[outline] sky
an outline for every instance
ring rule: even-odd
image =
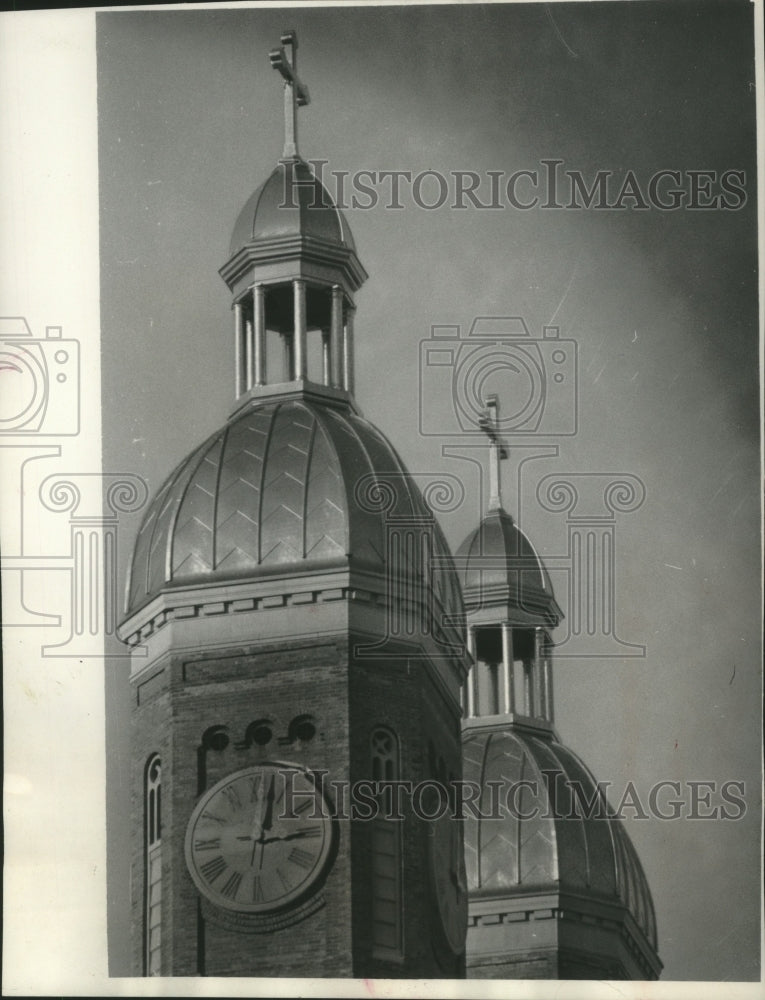
[[[645,647],[645,656],[559,657],[555,671],[556,729],[600,781],[633,785],[644,799],[658,781],[701,782],[744,782],[746,813],[740,820],[625,818],[654,895],[664,980],[750,980],[760,975],[760,557],[757,262],[753,8],[744,2],[622,3],[108,12],[97,18],[103,468],[140,474],[154,493],[175,464],[225,421],[233,403],[232,321],[227,289],[219,275],[238,210],[277,162],[282,146],[282,87],[267,58],[285,27],[299,32],[299,73],[310,88],[311,105],[299,113],[301,155],[327,161],[327,187],[337,191],[329,171],[434,171],[450,180],[447,203],[429,210],[439,191],[424,179],[417,198],[405,187],[397,210],[380,184],[377,204],[345,211],[369,279],[356,298],[356,397],[364,414],[389,437],[413,473],[454,475],[465,484],[466,501],[440,519],[454,551],[483,513],[476,464],[443,451],[466,443],[452,416],[450,391],[419,361],[434,324],[469,329],[476,316],[522,317],[533,337],[552,324],[578,357],[575,435],[554,432],[574,404],[567,394],[551,400],[551,436],[521,440],[558,449],[525,465],[518,489],[519,447],[502,469],[505,503],[553,569],[566,561],[566,519],[537,502],[537,485],[551,473],[631,475],[644,484],[645,502],[616,519],[616,630],[622,641]],[[499,209],[453,208],[453,171],[473,171],[488,185],[490,172],[545,171],[544,160],[557,160],[591,184],[599,171],[613,172],[612,204],[630,170],[644,195],[658,170],[678,171],[687,202],[696,171],[737,172],[731,207],[666,210],[626,199],[620,208],[518,208],[504,198]],[[128,974],[129,687],[127,659],[108,660],[106,673],[107,821],[111,974]],[[121,581],[141,514],[120,520]],[[506,374],[495,384],[507,413],[523,387]],[[565,576],[552,572],[558,601],[568,613]],[[524,200],[532,194],[527,177],[515,189]],[[428,435],[419,426],[419,409],[429,414]]]

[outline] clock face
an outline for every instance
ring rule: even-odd
[[[233,773],[207,791],[196,805],[188,825],[185,845],[187,866],[197,888],[216,906],[237,912],[260,913],[283,907],[309,891],[326,867],[332,843],[332,822],[327,804],[309,772],[294,765],[264,764]]]
[[[465,871],[459,820],[454,819],[448,811],[442,818],[430,821],[429,849],[431,876],[436,903],[447,942],[455,955],[464,952],[467,926],[468,902]]]

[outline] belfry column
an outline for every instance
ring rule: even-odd
[[[346,312],[343,341],[343,387],[348,393],[353,394],[354,390],[354,326],[355,306],[349,302]]]
[[[294,299],[294,380],[306,380],[306,289],[304,281],[296,278],[293,282]]]
[[[253,324],[251,319],[245,312],[245,366],[246,370],[245,379],[245,388],[248,390],[252,388],[254,381],[254,347]]]
[[[245,377],[244,360],[245,356],[244,335],[243,304],[237,301],[234,305],[235,333],[235,398],[239,398],[245,390]]]
[[[503,693],[502,700],[502,711],[506,714],[515,714],[515,694],[512,637],[512,630],[509,623],[503,621],[501,625],[502,641],[502,689]]]
[[[342,288],[338,285],[332,285],[330,345],[331,384],[334,388],[343,388],[343,295]]]
[[[325,386],[329,386],[331,382],[330,363],[330,331],[326,329],[321,331],[322,345],[322,382]]]
[[[536,716],[546,718],[546,706],[547,696],[543,660],[543,630],[537,626],[534,631],[534,658],[533,662],[535,699],[534,712]]]
[[[263,283],[255,283],[253,294],[254,328],[254,385],[259,386],[264,385],[266,380],[265,331],[265,289]]]
[[[476,672],[477,663],[475,658],[476,646],[474,625],[467,625],[467,649],[472,662],[466,679],[467,693],[467,717],[471,718],[475,716],[475,694]]]
[[[533,660],[523,660],[524,709],[524,715],[529,716],[533,716],[534,712],[534,691]]]
[[[545,681],[545,719],[554,724],[553,686],[552,677],[552,665],[549,647],[546,641],[544,651],[544,661],[543,666]]]

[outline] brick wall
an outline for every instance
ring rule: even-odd
[[[347,634],[319,641],[256,643],[201,653],[169,654],[134,683],[133,758],[133,887],[135,971],[141,975],[143,950],[143,768],[151,753],[159,752],[163,766],[163,932],[162,965],[164,975],[318,976],[412,977],[460,975],[460,964],[445,946],[430,889],[425,824],[408,814],[402,828],[405,961],[385,962],[372,956],[370,925],[370,824],[338,819],[336,855],[318,896],[325,904],[293,925],[263,933],[246,932],[201,900],[185,865],[184,847],[187,824],[198,797],[200,770],[207,788],[237,770],[266,761],[287,761],[329,771],[330,780],[370,779],[369,736],[375,725],[386,724],[397,733],[401,742],[402,776],[416,782],[431,777],[426,745],[432,740],[456,777],[461,777],[460,725],[455,706],[448,704],[422,664],[402,656],[382,661],[349,661]],[[302,713],[314,716],[317,734],[307,744],[286,741],[289,721]],[[267,746],[240,746],[249,723],[262,718],[273,719],[273,739]],[[199,751],[204,732],[213,726],[224,726],[230,742],[224,750]]]

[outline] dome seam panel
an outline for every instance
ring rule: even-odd
[[[308,413],[312,420],[309,442],[307,448],[306,460],[304,470],[304,482],[302,498],[302,528],[301,532],[302,540],[302,558],[305,559],[307,555],[307,535],[309,479],[313,463],[317,423],[315,413],[307,407],[305,407],[306,412]]]
[[[271,447],[276,416],[284,403],[277,403],[270,412],[270,418],[264,448],[260,474],[259,492],[258,499],[258,512],[257,563],[259,567],[262,563],[262,525],[263,503],[265,488],[265,479],[268,459]],[[263,410],[267,410],[266,406]]]
[[[222,436],[220,429],[201,447],[199,457],[182,490],[175,507],[169,524],[165,555],[165,570],[164,575],[166,583],[171,583],[174,577],[173,566],[175,531],[180,511],[186,498],[189,487],[206,457]]]
[[[484,853],[482,849],[483,826],[482,819],[482,809],[480,807],[477,821],[478,825],[478,830],[476,839],[478,847],[477,851],[478,877],[477,881],[479,889],[483,888],[483,859]],[[484,786],[484,777],[486,772],[486,763],[493,734],[490,733],[484,744],[480,772],[482,786]],[[483,806],[483,793],[480,802],[481,807]],[[482,793],[486,790],[484,787]]]
[[[378,474],[366,445],[353,420],[347,418],[344,422],[346,427],[350,430],[356,440],[368,466],[369,472],[374,478],[375,485],[379,482]],[[350,504],[349,502],[348,533],[347,545],[349,556],[351,548],[350,523]],[[346,496],[348,500],[347,492],[348,488],[344,475],[342,478],[344,482],[346,490]],[[387,553],[383,552],[383,559],[386,559]]]
[[[521,828],[521,816],[516,809],[515,824],[516,853],[515,878],[515,884],[519,886],[521,883],[521,851],[522,847]],[[521,762],[519,772],[519,784],[525,780],[525,775],[527,759],[527,755],[524,748],[521,747]],[[520,741],[516,740],[516,745],[519,745]]]
[[[212,572],[216,572],[217,566],[218,534],[218,514],[220,491],[220,482],[224,463],[226,447],[228,440],[231,424],[227,424],[223,432],[222,436],[218,465],[216,472],[214,493],[213,498],[212,525],[212,545],[211,558]]]
[[[403,463],[396,451],[384,435],[373,425],[369,423],[369,427],[373,435],[388,451],[393,457],[396,467],[396,471],[403,482],[409,502],[409,504],[412,514],[417,513],[417,505],[414,503],[413,496],[409,483],[410,476]]]
[[[257,197],[249,228],[249,238],[248,242],[256,239],[256,224],[261,202],[266,188],[268,184],[269,177],[260,187]]]
[[[152,561],[151,556],[155,535],[159,521],[160,507],[159,501],[163,494],[169,495],[184,472],[186,463],[184,459],[177,467],[165,487],[161,487],[155,499],[157,506],[157,512],[149,539],[145,568],[145,578],[143,588],[142,601],[150,596],[150,585]],[[167,555],[165,551],[163,575],[168,583],[168,566]],[[130,596],[128,591],[127,599]],[[203,444],[200,449],[204,448]]]
[[[529,762],[535,775],[538,786],[545,790],[546,799],[545,804],[548,812],[552,809],[553,801],[544,775],[535,755],[529,751],[529,746],[535,747],[538,753],[541,746],[547,746],[539,741],[532,737],[528,737],[528,743],[520,738],[517,734],[513,733],[513,737],[523,752],[525,761]],[[560,873],[561,869],[558,844],[558,834],[553,811],[552,818],[548,819],[552,834],[553,880],[560,884],[561,877]]]
[[[587,832],[587,828],[583,820],[580,825],[582,832],[582,841],[584,848],[586,877],[588,890],[592,888],[592,866],[591,857],[592,851]],[[565,776],[568,784],[570,781],[569,774],[560,756],[555,750],[552,743],[546,746],[546,748],[558,766],[561,773]]]
[[[351,502],[348,492],[348,486],[345,475],[341,473],[339,477],[345,499],[346,508],[345,523],[345,552],[346,558],[350,555],[351,541]],[[321,430],[329,446],[335,453],[339,461],[339,455],[331,434],[325,424],[326,412],[318,409],[314,411],[315,422]],[[345,421],[346,426],[350,429],[358,442],[365,458],[369,462],[369,456],[355,429],[349,421]]]

